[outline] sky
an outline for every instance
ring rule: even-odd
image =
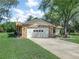
[[[27,20],[27,18],[31,15],[34,17],[42,18],[41,17],[45,14],[38,9],[39,5],[39,2],[40,4],[41,0],[19,0],[19,3],[16,8],[12,8],[13,17],[12,17],[11,21],[18,21],[16,20],[17,18],[19,22],[23,22]]]

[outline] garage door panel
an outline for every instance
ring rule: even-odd
[[[42,38],[50,36],[49,35],[49,29],[47,28],[32,28],[34,29],[29,28],[28,30],[27,28],[27,37],[30,38]],[[33,31],[38,30],[35,32]],[[42,31],[43,29],[43,33]]]

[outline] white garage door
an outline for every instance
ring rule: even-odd
[[[30,28],[28,29],[27,30],[27,38],[47,38],[49,35],[49,29],[47,28],[32,28],[34,29]]]

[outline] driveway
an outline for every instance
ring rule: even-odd
[[[49,51],[57,56],[62,59],[79,59],[79,44],[76,44],[71,42],[60,40],[57,38],[58,39],[48,38],[33,38],[29,39],[31,40],[45,49]]]

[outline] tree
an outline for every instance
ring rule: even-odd
[[[3,20],[8,20],[9,17],[10,19],[11,13],[11,9],[10,11],[11,8],[16,6],[18,4],[18,0],[0,0],[0,22]]]
[[[79,32],[79,25],[78,21],[75,21],[75,23],[74,27],[76,32]]]
[[[31,15],[30,15],[27,20],[28,21],[35,20],[36,19],[40,19],[38,17],[34,17]]]
[[[42,1],[39,8],[45,12],[49,11],[52,12],[53,10],[57,12],[58,12],[61,17],[62,20],[64,24],[63,27],[64,25],[64,37],[67,37],[68,31],[68,25],[69,21],[73,19],[73,16],[74,18],[77,13],[78,15],[79,9],[78,10],[79,4],[79,0],[42,0]]]
[[[27,20],[28,21],[32,20],[34,17],[30,15]]]
[[[15,32],[16,30],[16,23],[14,22],[5,22],[7,23],[3,23],[2,26],[5,32]]]
[[[46,21],[47,21],[56,25],[59,25],[60,23],[60,19],[59,21],[60,16],[59,16],[58,12],[52,11],[51,13],[50,10],[47,14],[46,12],[44,16],[45,20]]]

